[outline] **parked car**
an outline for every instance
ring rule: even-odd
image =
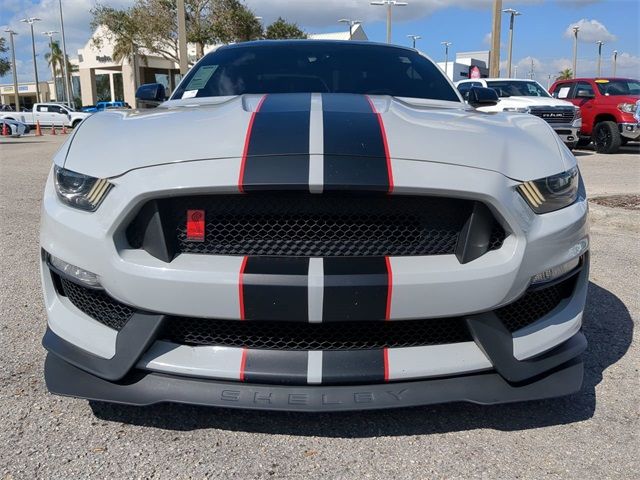
[[[578,133],[582,123],[580,109],[576,108],[569,102],[552,98],[550,94],[536,81],[523,79],[489,78],[485,79],[477,79],[463,80],[456,83],[458,89],[464,98],[473,86],[495,89],[500,99],[498,105],[482,108],[483,111],[492,112],[505,111],[527,113],[540,117],[550,125],[568,147],[572,149],[576,146],[578,139]]]
[[[81,111],[89,113],[94,113],[110,109],[129,109],[131,108],[129,104],[125,102],[121,101],[103,101],[98,103],[95,105],[91,105],[83,107]]]
[[[365,42],[280,40],[229,44],[205,55],[185,76],[169,100],[148,111],[107,111],[87,118],[74,136],[55,154],[42,205],[40,262],[48,325],[43,344],[48,351],[44,374],[48,389],[55,394],[137,405],[172,402],[260,409],[321,411],[396,407],[466,400],[485,404],[546,398],[573,393],[581,387],[586,339],[580,330],[588,285],[588,204],[575,157],[541,118],[515,113],[491,114],[475,109],[499,102],[494,89],[471,88],[467,105],[436,64],[411,48]],[[137,98],[151,104],[164,96],[164,88],[144,87]]]
[[[56,103],[35,103],[30,112],[12,112],[0,113],[0,119],[4,118],[6,119],[19,121],[28,125],[35,126],[37,121],[42,126],[55,126],[59,127],[64,126],[75,128],[79,123],[91,114],[83,112],[78,112],[69,108],[68,106]]]
[[[632,79],[620,78],[577,78],[579,79],[556,81],[549,90],[555,98],[568,100],[581,109],[583,121],[580,133],[581,137],[580,145],[585,146],[593,141],[596,151],[600,153],[616,153],[621,146],[632,140],[638,140],[640,136],[640,81]]]
[[[2,135],[4,131],[5,124],[9,130],[8,136],[13,136],[15,137],[23,135],[28,134],[30,130],[30,127],[24,123],[13,120],[2,118],[0,118],[0,135]]]

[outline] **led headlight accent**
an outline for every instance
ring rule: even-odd
[[[101,288],[101,286],[97,275],[93,273],[68,263],[50,254],[48,256],[48,262],[51,267],[59,273],[71,278],[84,285],[93,288]]]
[[[99,179],[71,171],[60,167],[56,165],[54,168],[54,179],[56,191],[60,199],[65,203],[76,208],[88,211],[95,211],[106,196],[113,185],[105,179]]]
[[[575,269],[579,265],[580,261],[580,257],[577,257],[563,264],[549,269],[535,275],[532,279],[531,284],[538,284],[552,281],[570,272]]]
[[[568,206],[572,204],[576,201],[578,193],[579,177],[579,172],[577,166],[569,170],[556,175],[536,180],[525,182],[517,187],[519,192],[535,212],[539,214],[551,212]]]

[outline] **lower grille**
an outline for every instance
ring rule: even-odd
[[[388,322],[378,321],[325,323],[321,324],[286,322],[249,322],[179,318],[168,318],[163,338],[174,343],[192,345],[211,345],[260,349],[287,350],[323,350],[348,350],[392,348],[458,343],[472,340],[465,323],[461,318],[451,318],[428,320]]]
[[[535,290],[531,290],[515,302],[506,306],[496,310],[496,313],[507,329],[512,333],[533,323],[549,313],[560,304],[562,300],[569,297],[574,290],[577,274],[566,280],[546,288]]]
[[[477,202],[468,200],[419,196],[407,196],[331,194],[317,195],[294,193],[244,195],[202,195],[154,200],[146,204],[127,230],[128,240],[132,248],[144,248],[145,233],[152,221],[160,220],[168,244],[173,249],[167,256],[168,260],[181,253],[217,255],[320,257],[347,256],[351,257],[437,255],[455,253],[459,234]],[[188,210],[203,210],[205,214],[205,233],[203,241],[190,241],[187,237],[186,219]],[[487,251],[500,248],[505,237],[505,230],[491,217],[493,224]]]
[[[62,293],[69,299],[72,304],[88,316],[109,327],[116,330],[121,330],[134,313],[134,309],[119,302],[111,297],[102,290],[97,290],[84,287],[58,276],[56,283],[61,286]]]

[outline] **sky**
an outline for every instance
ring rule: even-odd
[[[555,78],[560,70],[571,67],[573,51],[572,25],[580,25],[577,71],[580,76],[596,75],[597,40],[603,40],[602,75],[612,75],[612,51],[618,50],[617,75],[640,78],[640,0],[503,0],[503,8],[514,8],[523,14],[515,19],[513,61],[518,77],[528,77],[533,63],[534,78],[546,86],[550,74]],[[421,35],[416,47],[436,61],[444,61],[443,41],[451,41],[450,60],[456,52],[489,50],[492,0],[406,0],[410,5],[393,8],[393,44],[410,45],[409,34]],[[308,33],[332,32],[347,28],[337,19],[346,18],[360,20],[370,40],[384,42],[386,37],[386,8],[370,5],[368,0],[244,0],[267,25],[279,16],[296,23]],[[42,18],[34,27],[39,78],[48,81],[51,76],[43,55],[48,51],[48,39],[41,32],[60,29],[58,0],[0,0],[0,36],[8,28],[15,30],[18,81],[33,81],[34,77],[29,26],[19,20],[28,16]],[[97,0],[62,0],[64,14],[67,52],[73,58],[90,37],[90,11]],[[505,13],[502,19],[501,56],[504,73],[506,64],[509,18]],[[103,4],[115,7],[127,7],[136,0],[102,0]],[[0,83],[11,83],[11,73],[0,78]]]

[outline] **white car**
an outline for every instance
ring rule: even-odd
[[[13,136],[15,137],[27,134],[30,130],[29,126],[21,122],[13,120],[0,118],[0,135],[4,133],[5,124],[9,130],[9,136]]]
[[[280,40],[237,43],[207,54],[186,75],[168,101],[149,111],[106,111],[86,119],[54,157],[43,200],[41,222],[41,273],[49,326],[42,343],[48,351],[44,374],[49,391],[60,395],[140,405],[169,401],[240,408],[318,411],[397,407],[452,401],[500,403],[568,395],[581,388],[586,340],[580,329],[588,286],[589,242],[586,196],[576,159],[542,119],[522,114],[489,114],[472,108],[498,102],[492,89],[471,89],[468,106],[436,64],[413,49],[367,42]],[[138,99],[148,102],[164,99],[164,89],[157,84],[139,88]]]
[[[528,113],[544,119],[554,130],[569,148],[574,148],[578,141],[578,134],[582,125],[580,109],[569,102],[554,98],[536,81],[525,79],[487,78],[479,79],[462,80],[455,84],[464,99],[472,87],[493,88],[501,99],[496,106],[481,107],[480,110],[488,112],[498,112],[502,111]]]
[[[63,126],[76,128],[83,120],[91,115],[91,113],[81,112],[76,111],[66,105],[55,103],[35,103],[31,111],[19,112],[10,112],[0,113],[0,119],[6,119],[18,121],[28,125],[35,126],[37,122],[42,126],[62,127]]]

